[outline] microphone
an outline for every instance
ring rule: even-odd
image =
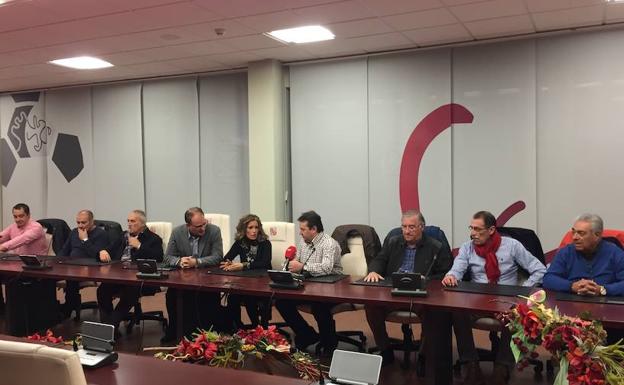
[[[297,247],[290,245],[285,251],[285,261],[282,268],[282,271],[288,271],[289,263],[291,261],[295,259],[297,251]]]
[[[433,267],[434,266],[438,256],[439,252],[435,254],[429,267],[426,273],[423,277],[423,286],[426,285],[426,282],[428,279]],[[424,290],[424,287],[423,288]]]

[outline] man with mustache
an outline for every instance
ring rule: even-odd
[[[469,228],[471,241],[463,243],[451,269],[442,280],[442,284],[446,286],[456,286],[468,271],[472,282],[488,283],[506,285],[519,285],[518,273],[520,268],[526,271],[529,275],[528,279],[523,282],[523,286],[533,286],[540,283],[546,270],[545,266],[519,242],[512,238],[500,236],[496,228],[496,219],[490,212],[480,211],[474,214]],[[469,385],[485,384],[479,364],[479,360],[472,333],[472,325],[473,317],[469,314],[462,312],[457,312],[453,314],[454,322],[454,330],[456,337],[460,360],[466,364],[467,370],[464,384]],[[508,329],[502,328],[501,339],[494,365],[492,384],[497,385],[507,383],[510,374],[515,365],[515,361],[510,346],[511,335]]]

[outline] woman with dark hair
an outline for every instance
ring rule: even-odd
[[[263,229],[259,216],[248,214],[240,219],[236,229],[235,242],[224,257],[220,267],[226,271],[238,271],[256,269],[271,270],[272,245]],[[228,312],[233,322],[234,330],[240,329],[242,325],[240,309],[240,304],[244,303],[253,328],[259,325],[267,326],[270,314],[270,305],[267,300],[252,296],[228,295]],[[233,261],[237,256],[241,257],[239,262]]]

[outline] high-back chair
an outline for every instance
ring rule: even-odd
[[[77,353],[69,350],[54,348],[32,343],[8,341],[0,340],[0,371],[1,375],[0,384],[35,384],[58,385],[87,385],[86,379]]]
[[[165,313],[161,310],[148,311],[144,312],[140,300],[134,305],[134,311],[129,313],[126,318],[128,322],[126,326],[126,333],[132,333],[134,326],[139,324],[140,322],[149,320],[159,322],[162,324],[163,331],[167,329],[168,321],[164,314]],[[171,222],[164,222],[157,221],[153,222],[147,222],[146,225],[148,229],[162,238],[163,244],[163,252],[165,252],[171,235],[173,226]],[[153,296],[162,292],[162,288],[144,287],[141,292],[141,296]]]
[[[484,317],[476,319],[473,323],[473,329],[482,330],[489,332],[489,338],[492,346],[489,350],[483,349],[477,349],[480,361],[494,361],[500,344],[500,339],[498,335],[504,327],[498,319],[491,317]],[[506,236],[514,239],[518,241],[533,255],[541,262],[545,263],[544,253],[539,239],[534,231],[529,229],[513,227],[498,227],[497,229],[501,236]],[[535,359],[530,359],[529,364],[534,366],[534,371],[536,375],[541,375],[543,368],[543,361]],[[518,275],[518,285],[524,283],[528,277],[528,273],[521,269]],[[456,363],[456,371],[460,364]]]
[[[59,253],[70,234],[71,230],[67,223],[64,220],[55,218],[49,218],[47,219],[39,219],[38,222],[43,226],[46,231],[46,239],[50,239],[50,246],[48,250],[48,255],[56,255]]]
[[[421,323],[422,322],[417,313],[407,310],[397,310],[389,313],[386,318],[386,322],[401,324],[403,339],[399,341],[391,339],[390,348],[394,350],[398,350],[403,351],[403,361],[400,367],[407,369],[410,365],[410,356],[412,352],[419,352],[423,341],[413,339],[412,325]],[[428,236],[438,240],[448,247],[450,248],[447,238],[443,230],[436,226],[428,226],[424,228],[423,233]],[[384,246],[393,236],[402,236],[402,229],[399,227],[391,230],[384,239]],[[424,360],[418,359],[417,373],[421,376],[424,372]]]
[[[290,246],[295,246],[296,242],[295,235],[295,226],[293,223],[285,222],[263,222],[263,229],[272,245],[272,258],[271,263],[273,269],[281,269],[284,261],[285,250]]]
[[[105,220],[99,220],[95,219],[94,222],[95,226],[103,229],[107,233],[108,241],[108,245],[109,245],[116,241],[117,238],[122,236],[123,232],[123,228],[119,223],[115,221]],[[80,304],[80,309],[75,309],[76,313],[75,321],[80,321],[81,312],[82,310],[91,309],[98,309],[97,301],[87,301]],[[80,281],[79,286],[81,290],[88,287],[98,287],[97,283],[93,281]]]
[[[146,225],[150,230],[161,237],[163,242],[163,250],[165,253],[172,232],[173,226],[171,222],[162,222],[157,221],[153,222],[147,222]]]
[[[223,245],[223,250],[229,250],[232,244],[231,243],[230,216],[226,214],[206,213],[205,216],[207,222],[216,226],[221,230],[221,234]]]

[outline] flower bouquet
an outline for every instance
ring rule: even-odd
[[[261,360],[273,359],[284,362],[293,367],[301,378],[308,380],[318,380],[322,370],[318,360],[314,359],[308,354],[292,349],[287,340],[272,326],[266,329],[259,325],[256,329],[240,330],[234,335],[219,334],[210,330],[200,330],[193,334],[193,340],[184,338],[177,346],[169,349],[173,352],[157,352],[154,357],[165,360],[179,361],[203,364],[220,367],[242,368],[246,359],[251,357]],[[163,350],[168,348],[157,348]]]
[[[528,297],[520,297],[526,299],[526,303],[519,303],[511,311],[502,313],[499,317],[512,333],[511,347],[520,370],[527,366],[529,358],[537,358],[536,347],[541,346],[549,352],[555,360],[560,362],[559,372],[554,381],[554,385],[624,385],[624,346],[621,341],[609,346],[603,345],[607,335],[600,322],[582,317],[572,317],[560,314],[557,308],[550,308],[545,305],[546,293],[541,289]]]

